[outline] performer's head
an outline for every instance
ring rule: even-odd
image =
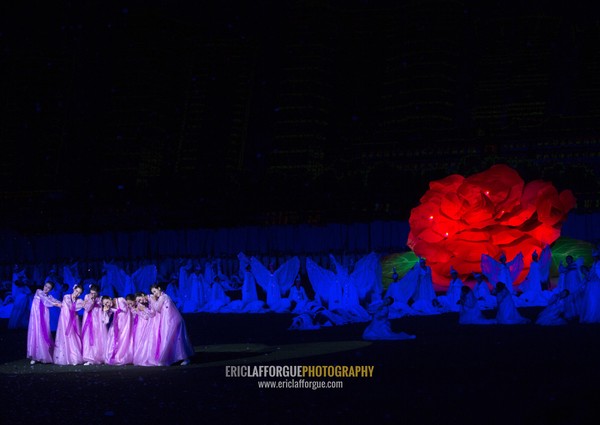
[[[163,290],[159,283],[155,283],[150,287],[150,291],[154,296],[159,297],[163,292]]]
[[[136,305],[136,296],[133,294],[127,294],[125,298],[127,303],[129,307],[134,308]]]
[[[106,295],[104,295],[103,297],[102,295],[101,301],[104,308],[107,309],[111,308],[113,305],[113,301],[111,297]]]
[[[569,255],[567,255],[565,259],[566,263],[568,264],[572,264],[574,260],[573,256]]]
[[[77,299],[83,292],[83,286],[82,288],[81,284],[78,283],[73,286],[73,294]]]
[[[136,292],[135,297],[136,304],[147,304],[147,298],[145,293],[141,292]]]
[[[96,299],[98,297],[100,289],[98,285],[96,284],[91,284],[90,287],[90,295],[92,299]]]
[[[46,280],[46,281],[43,288],[43,292],[47,294],[48,293],[54,288],[54,282],[50,280]]]

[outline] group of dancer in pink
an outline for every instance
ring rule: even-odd
[[[99,295],[99,286],[92,284],[88,294],[81,298],[85,288],[79,284],[74,285],[71,293],[64,295],[62,302],[49,295],[54,283],[48,280],[43,288],[36,291],[31,307],[27,338],[27,356],[32,365],[36,363],[53,363],[59,365],[109,365],[168,366],[179,362],[186,366],[195,352],[188,336],[183,318],[175,305],[159,284],[151,285],[150,295],[140,292],[122,297],[113,298]],[[60,313],[55,341],[50,328],[49,310],[53,307],[60,307]],[[83,309],[82,318],[77,312]]]

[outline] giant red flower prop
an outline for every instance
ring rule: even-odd
[[[481,270],[480,262],[483,252],[497,259],[503,251],[509,261],[521,251],[525,258],[525,268],[516,283],[523,279],[528,269],[532,253],[555,241],[560,235],[560,227],[577,201],[570,190],[559,192],[550,182],[538,180],[526,184],[515,170],[505,165],[496,165],[483,172],[467,177],[452,175],[440,180],[430,182],[429,189],[421,199],[419,206],[413,209],[409,220],[410,230],[407,244],[418,256],[427,258],[427,264],[431,267],[434,282],[444,285],[449,281],[450,266],[454,267],[464,279],[471,273]]]

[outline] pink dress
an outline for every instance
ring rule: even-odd
[[[60,365],[75,365],[83,363],[82,352],[81,327],[77,311],[83,309],[83,300],[79,299],[73,301],[71,294],[67,294],[63,298],[56,335],[56,342],[53,357],[54,363]]]
[[[84,311],[82,325],[83,361],[93,364],[100,364],[104,363],[104,358],[106,350],[107,333],[107,329],[102,316],[102,307],[100,297],[93,301],[88,293],[84,300]]]
[[[131,330],[132,326],[131,313],[125,298],[119,297],[117,300],[117,306],[113,310],[113,314],[112,322],[108,330],[108,336],[105,354],[105,363],[111,365],[120,365],[131,364],[133,361],[133,354],[131,336]]]
[[[27,343],[27,358],[38,362],[47,363],[53,363],[54,342],[51,336],[49,307],[54,306],[58,301],[38,288],[36,292],[31,306],[28,326]]]
[[[155,311],[150,307],[143,309],[135,309],[132,311],[133,321],[132,331],[133,349],[133,364],[137,366],[158,366],[159,364],[155,358],[156,342],[156,334],[153,327],[156,316]]]
[[[187,334],[184,321],[180,313],[171,299],[166,293],[162,293],[158,300],[151,299],[151,305],[157,314],[154,323],[154,331],[156,335],[155,359],[159,366],[167,366],[179,361],[187,359],[193,356],[194,350]]]

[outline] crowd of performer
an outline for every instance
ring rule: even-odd
[[[31,306],[28,325],[27,344],[27,356],[32,365],[38,362],[62,365],[92,365],[105,364],[110,365],[167,366],[179,362],[183,365],[188,364],[195,351],[187,334],[184,321],[180,313],[168,295],[163,292],[159,283],[151,286],[149,295],[142,292],[119,297],[100,296],[100,287],[94,284],[90,285],[89,292],[83,298],[84,286],[76,283],[60,302],[50,294],[54,284],[51,280],[47,280],[43,288],[36,291]],[[54,341],[50,327],[50,310],[53,306],[61,309]],[[81,321],[78,313],[82,309],[83,316]]]
[[[524,266],[523,254],[519,254],[509,262],[503,253],[497,260],[485,254],[481,256],[481,270],[473,273],[474,283],[466,286],[452,265],[449,271],[450,281],[444,293],[435,292],[430,269],[425,258],[420,258],[417,264],[401,278],[395,269],[388,289],[383,291],[381,265],[376,253],[339,260],[333,255],[328,256],[329,267],[325,267],[307,256],[302,263],[298,256],[280,259],[278,268],[272,260],[266,266],[256,257],[249,258],[241,252],[237,257],[238,271],[231,274],[223,273],[222,260],[179,260],[169,282],[157,273],[164,265],[143,264],[131,275],[114,263],[103,263],[103,275],[98,280],[80,279],[77,264],[64,265],[62,276],[54,270],[46,277],[43,289],[38,289],[31,298],[24,269],[15,268],[13,275],[11,309],[8,315],[9,327],[29,327],[27,356],[34,362],[65,364],[93,364],[157,366],[188,362],[193,353],[180,312],[231,313],[286,313],[294,315],[290,330],[304,330],[362,322],[370,322],[362,336],[366,339],[413,339],[412,335],[392,332],[389,320],[411,315],[425,315],[458,312],[459,324],[525,324],[531,322],[519,313],[518,308],[530,306],[545,307],[534,322],[539,325],[560,325],[576,319],[583,323],[600,323],[600,250],[594,249],[592,267],[584,266],[582,258],[565,257],[565,264],[560,263],[558,284],[552,287],[549,276],[552,252],[549,246],[532,255],[528,274],[520,285],[514,284]],[[482,314],[484,310],[495,311],[495,317]]]

